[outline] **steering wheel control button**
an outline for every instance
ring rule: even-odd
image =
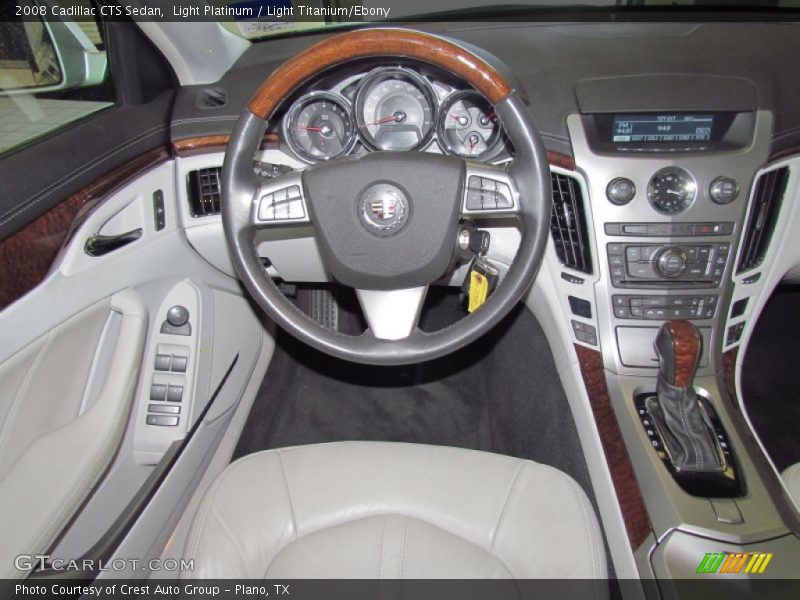
[[[378,183],[369,187],[363,192],[359,201],[358,213],[362,222],[369,231],[378,235],[391,235],[400,231],[408,221],[410,210],[410,204],[404,193],[397,187],[388,183]]]
[[[619,177],[612,180],[608,185],[606,189],[606,194],[609,201],[613,204],[620,206],[627,204],[635,198],[636,190],[634,183],[629,179],[623,177]]]
[[[157,354],[155,360],[155,367],[154,367],[156,371],[170,371],[171,369],[172,355]]]
[[[499,210],[512,209],[514,206],[510,188],[506,183],[485,177],[473,175],[469,177],[466,198],[466,209],[469,211],[494,211]]]
[[[157,401],[163,401],[166,399],[167,391],[167,385],[157,384],[153,383],[150,388],[150,399]]]
[[[258,222],[275,222],[296,221],[305,219],[306,215],[305,206],[299,185],[292,185],[266,194],[261,197],[258,212]]]
[[[727,204],[735,200],[739,192],[739,186],[736,180],[730,177],[722,176],[713,180],[709,188],[709,196],[714,203],[721,204]]]

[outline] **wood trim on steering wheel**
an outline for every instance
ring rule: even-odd
[[[460,76],[481,93],[493,104],[497,104],[511,93],[512,89],[503,77],[482,59],[453,43],[426,33],[400,29],[364,29],[338,35],[313,46],[286,62],[264,81],[249,102],[248,107],[253,114],[263,119],[268,119],[281,101],[299,85],[325,69],[354,59],[378,56],[400,56],[418,60],[444,68]]]

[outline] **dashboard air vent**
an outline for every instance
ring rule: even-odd
[[[593,272],[586,216],[580,187],[577,181],[572,177],[557,173],[551,173],[553,202],[551,224],[551,231],[557,255],[561,263],[572,269],[589,274]]]
[[[775,227],[782,200],[786,189],[789,173],[788,166],[763,173],[757,180],[745,230],[737,272],[741,272],[758,267],[764,259],[767,251],[770,239]]]
[[[216,215],[220,213],[220,181],[221,167],[215,167],[191,171],[188,175],[188,190],[191,213],[193,217],[200,217],[212,215]]]

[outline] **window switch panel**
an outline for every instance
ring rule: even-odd
[[[175,416],[165,415],[147,415],[146,422],[148,425],[167,426],[173,427],[178,425],[179,421],[179,417]]]
[[[171,367],[172,360],[172,356],[163,354],[157,354],[155,360],[155,371],[170,371]]]
[[[167,386],[165,385],[152,383],[150,389],[150,400],[165,401],[167,394]]]
[[[148,412],[151,413],[170,414],[175,415],[180,414],[181,407],[177,405],[163,404],[152,404],[152,403],[148,405]]]
[[[170,402],[181,402],[183,393],[183,386],[169,385],[166,398]]]
[[[172,361],[171,365],[172,367],[172,371],[176,372],[185,373],[187,368],[188,361],[188,357],[182,356],[178,356],[172,355]]]

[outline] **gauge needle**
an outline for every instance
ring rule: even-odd
[[[321,127],[317,127],[305,126],[306,127],[301,126],[300,128],[306,130],[306,131],[310,131],[321,132],[322,130],[322,128]]]
[[[397,111],[391,115],[377,119],[377,120],[367,123],[366,124],[367,126],[384,124],[393,121],[400,123],[406,120],[406,114],[402,111]]]

